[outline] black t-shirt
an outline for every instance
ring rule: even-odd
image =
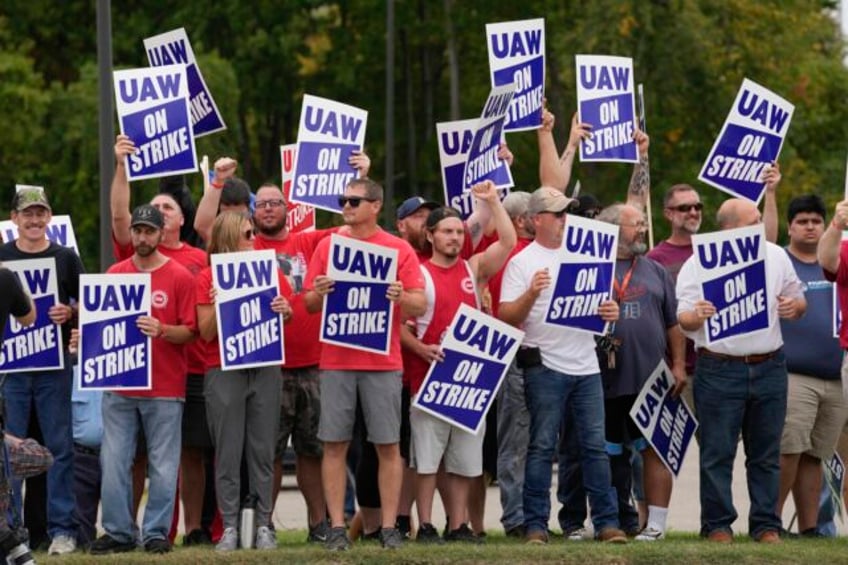
[[[2,340],[6,324],[10,314],[16,317],[24,316],[30,312],[30,302],[17,277],[13,272],[5,268],[0,268],[0,307],[0,340]]]
[[[15,240],[0,246],[0,261],[5,262],[29,259],[55,258],[57,275],[59,301],[64,304],[71,304],[71,299],[79,302],[79,276],[85,271],[78,255],[70,248],[51,242],[45,250],[34,253],[24,252],[17,248]],[[73,322],[69,321],[62,325],[62,334],[63,344],[67,347]]]

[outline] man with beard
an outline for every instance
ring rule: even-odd
[[[136,546],[136,530],[132,504],[131,468],[136,452],[136,444],[140,424],[146,437],[149,480],[148,497],[141,533],[145,551],[152,553],[165,553],[172,549],[168,538],[174,508],[181,442],[181,421],[186,387],[187,361],[185,344],[194,339],[195,325],[194,288],[193,277],[186,268],[158,251],[163,235],[164,220],[160,211],[147,203],[136,208],[131,217],[131,240],[134,252],[131,257],[112,266],[107,272],[120,274],[151,273],[151,316],[138,316],[136,323],[140,331],[152,339],[152,385],[149,391],[105,392],[102,402],[104,432],[101,449],[102,479],[102,526],[106,533],[91,544],[91,554],[107,554],[134,550]]]
[[[71,326],[75,311],[70,302],[79,300],[79,276],[83,269],[80,259],[73,250],[49,241],[46,237],[46,228],[52,217],[52,210],[46,195],[42,189],[25,189],[17,192],[11,204],[11,219],[18,229],[18,238],[0,247],[0,261],[55,258],[59,302],[50,308],[48,314],[52,322],[59,326],[60,338],[65,352],[64,369],[45,371],[12,373],[8,376],[4,386],[7,431],[18,437],[26,437],[33,404],[45,445],[54,456],[54,463],[47,474],[47,533],[52,539],[49,551],[50,555],[72,553],[76,548],[77,527],[73,515],[75,505],[73,489],[73,441],[71,421],[72,364],[67,349]],[[16,502],[21,500],[20,481],[14,481]]]
[[[458,212],[450,208],[439,208],[429,213],[426,223],[427,237],[433,249],[432,258],[422,264],[427,298],[427,311],[415,319],[415,333],[406,326],[401,329],[402,345],[412,355],[405,358],[404,368],[412,396],[418,394],[431,362],[444,359],[440,346],[441,339],[460,305],[464,303],[476,308],[480,306],[478,291],[504,264],[516,241],[515,231],[492,181],[473,186],[472,191],[491,209],[498,239],[483,252],[474,255],[467,261],[459,258],[465,231]],[[449,530],[445,536],[445,541],[478,541],[466,524],[465,517],[468,513],[472,481],[483,473],[483,431],[472,435],[417,409],[412,409],[409,414],[412,434],[411,461],[418,474],[416,499],[420,523],[417,540],[436,543],[440,539],[431,519],[433,498],[436,487],[436,474],[443,461],[447,477]]]
[[[293,312],[292,320],[284,325],[285,363],[282,367],[282,387],[280,421],[275,464],[275,473],[273,501],[278,494],[282,475],[282,459],[290,437],[296,454],[296,477],[307,506],[309,531],[307,542],[324,542],[326,537],[326,510],[321,481],[322,446],[317,436],[320,413],[320,390],[318,370],[321,348],[319,340],[321,314],[307,312],[304,301],[303,286],[309,261],[319,241],[336,230],[318,230],[310,232],[290,232],[287,227],[287,207],[282,191],[274,184],[264,184],[257,190],[255,203],[254,222],[257,233],[254,242],[254,249],[273,249],[277,257],[278,265],[288,280],[293,294],[288,298]]]
[[[643,436],[630,417],[630,411],[645,382],[663,358],[668,346],[672,359],[671,370],[675,380],[674,395],[679,395],[686,383],[685,360],[685,341],[677,321],[675,289],[669,273],[658,263],[645,256],[647,224],[641,211],[631,205],[615,204],[603,210],[596,219],[620,226],[613,288],[613,295],[620,307],[620,316],[611,337],[620,344],[610,359],[604,351],[598,351],[605,396],[606,449],[609,456],[613,483],[618,493],[619,519],[625,531],[639,531],[638,512],[631,506],[632,475],[630,446],[641,452],[644,463],[644,488],[648,509],[647,525],[635,539],[643,541],[652,541],[664,538],[673,477]]]

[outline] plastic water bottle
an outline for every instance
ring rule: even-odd
[[[240,539],[241,547],[245,549],[250,549],[254,547],[255,527],[255,513],[257,500],[256,496],[251,494],[245,497],[241,510],[240,525]]]

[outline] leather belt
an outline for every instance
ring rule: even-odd
[[[738,356],[720,353],[715,352],[703,347],[697,349],[697,354],[719,359],[739,362],[750,365],[762,363],[776,356],[782,349],[778,349],[767,353],[743,355]]]

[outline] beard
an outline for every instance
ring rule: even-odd
[[[279,232],[286,227],[286,216],[283,216],[281,219],[270,224],[266,224],[258,220],[255,225],[258,232],[264,235],[271,236],[275,235]]]
[[[644,255],[647,251],[647,244],[642,241],[638,241],[630,244],[628,247],[633,256],[639,256]]]
[[[156,251],[156,246],[152,246],[145,243],[137,245],[134,250],[137,255],[143,258],[149,257],[151,255]]]

